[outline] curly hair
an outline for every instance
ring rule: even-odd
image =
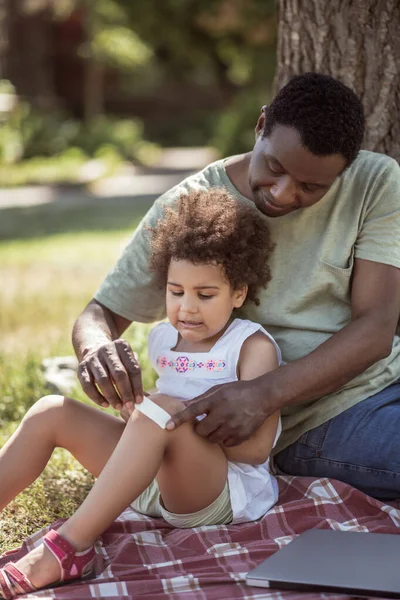
[[[365,128],[365,119],[362,103],[351,89],[336,79],[324,74],[310,72],[293,77],[280,91],[267,109],[263,131],[263,136],[267,137],[277,123],[295,128],[299,133],[304,147],[317,156],[324,156],[339,153],[347,160],[347,167],[355,160],[361,147]]]
[[[165,287],[171,259],[191,261],[195,264],[215,264],[220,266],[226,279],[235,291],[244,285],[248,286],[247,300],[253,301],[257,306],[260,302],[256,296],[258,290],[265,287],[271,278],[268,259],[273,247],[268,226],[266,220],[253,205],[238,202],[223,189],[213,188],[207,191],[194,191],[182,195],[175,206],[165,208],[165,216],[155,227],[149,228],[151,235],[150,269],[155,272],[159,284]]]

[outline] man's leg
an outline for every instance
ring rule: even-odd
[[[391,500],[400,498],[400,381],[370,397],[318,427],[305,433],[299,440],[278,454],[275,458],[276,465],[283,472],[288,474],[315,477],[327,477],[337,479],[349,484],[369,495],[380,499]]]

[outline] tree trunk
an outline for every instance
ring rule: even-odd
[[[15,87],[18,94],[27,99],[36,107],[46,110],[53,108],[55,104],[51,58],[52,51],[50,36],[50,25],[52,16],[49,3],[45,2],[30,3],[22,0],[9,0],[8,7],[8,41],[9,47],[6,74],[6,78],[10,79]]]
[[[8,44],[8,29],[9,25],[8,20],[8,16],[9,0],[0,0],[0,79],[6,79],[8,53],[9,49]]]
[[[388,154],[400,162],[400,66],[400,0],[279,0],[279,10],[277,72],[275,79],[275,90],[280,89],[293,75],[311,71],[321,72],[336,77],[354,90],[363,102],[367,123],[363,147],[369,150]]]
[[[85,9],[83,13],[83,21],[88,52],[85,63],[85,78],[83,92],[83,97],[84,119],[86,123],[90,123],[94,119],[104,113],[104,66],[98,62],[93,54],[92,44],[95,32],[95,25],[96,15],[90,0],[84,4]]]
[[[85,79],[83,93],[84,121],[89,124],[95,118],[103,114],[104,110],[104,81],[103,66],[91,58],[87,58],[85,65]]]

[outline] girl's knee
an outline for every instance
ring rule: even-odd
[[[60,415],[69,409],[69,405],[75,401],[60,395],[53,394],[44,396],[37,401],[28,411],[24,417],[24,421],[33,420],[36,422],[56,416]]]
[[[178,399],[164,394],[156,394],[149,396],[150,400],[162,408],[171,415],[175,414],[181,410],[185,407],[184,403]]]
[[[156,405],[163,409],[164,413],[161,417],[161,421],[163,421],[165,416],[165,412],[169,415],[172,415],[178,412],[184,408],[184,404],[180,400],[170,396],[162,394],[155,394],[148,397],[151,402]],[[134,420],[144,418],[149,418],[158,422],[157,419],[152,418],[152,417],[144,408],[143,412],[140,410],[134,410],[130,417],[130,420]],[[159,422],[158,424],[163,428],[164,428]]]

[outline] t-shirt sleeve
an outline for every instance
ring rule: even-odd
[[[147,227],[154,227],[163,216],[165,207],[174,203],[188,189],[184,181],[160,197],[143,218],[117,262],[108,274],[94,295],[95,299],[115,313],[132,321],[143,322],[151,322],[163,319],[165,315],[165,290],[159,286],[153,274],[149,269],[150,245],[151,234]]]
[[[400,268],[400,167],[394,160],[390,160],[383,171],[376,177],[370,191],[370,201],[366,206],[366,210],[362,226],[355,245],[355,257],[376,262],[380,262]]]

